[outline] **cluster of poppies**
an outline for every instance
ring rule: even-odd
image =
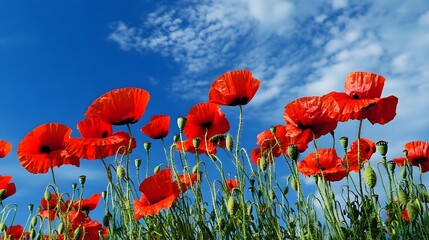
[[[119,154],[130,154],[136,146],[136,141],[128,132],[122,131],[113,132],[113,125],[128,125],[137,123],[144,113],[150,98],[148,91],[137,88],[123,88],[110,91],[96,99],[85,112],[85,118],[76,125],[81,137],[71,137],[71,128],[59,123],[49,123],[38,126],[28,133],[18,145],[18,158],[22,166],[31,173],[46,173],[53,168],[67,164],[79,166],[81,158],[89,160],[102,159]],[[288,151],[291,145],[299,152],[305,152],[309,143],[335,130],[339,122],[368,119],[372,124],[386,124],[395,117],[398,100],[395,96],[381,97],[385,81],[383,76],[367,72],[352,72],[346,78],[343,92],[331,92],[323,96],[301,97],[287,104],[284,108],[285,125],[276,125],[272,129],[261,132],[257,137],[257,148],[253,149],[251,156],[254,163],[260,164],[262,159],[267,163],[272,163],[275,157],[285,155],[296,160]],[[187,116],[179,118],[179,128],[186,138],[175,141],[174,146],[178,151],[210,155],[216,154],[218,147],[226,148],[225,134],[230,130],[230,124],[219,106],[243,106],[250,102],[259,88],[260,81],[252,76],[252,72],[245,70],[236,70],[222,74],[213,82],[210,88],[207,102],[199,103],[190,108]],[[363,164],[370,159],[376,148],[376,144],[369,139],[361,138],[353,142],[343,158],[339,157],[334,148],[319,149],[315,152],[309,154],[301,161],[297,163],[298,171],[306,176],[322,175],[327,181],[337,181],[342,179],[351,171],[360,171]],[[134,201],[135,220],[145,216],[157,214],[161,209],[169,209],[174,201],[191,186],[196,183],[197,174],[185,174],[174,177],[169,167],[145,179],[139,186],[141,193],[140,199]],[[393,160],[400,166],[409,161],[412,165],[420,167],[422,172],[429,171],[429,143],[420,141],[406,144],[408,158],[398,158]],[[141,127],[141,132],[153,139],[163,139],[169,134],[170,116],[160,114],[151,117],[149,123]],[[2,200],[16,192],[15,185],[10,182],[11,176],[0,176],[0,199]],[[50,211],[40,215],[49,218],[55,218],[55,207],[62,206],[57,204],[58,196],[47,202],[42,200],[42,211],[53,201]],[[78,213],[69,215],[73,220],[73,228],[92,221]],[[10,152],[11,146],[7,141],[0,141],[0,158],[5,156]],[[238,187],[238,181],[229,180],[225,183],[229,190]],[[78,203],[81,208],[87,208],[87,202],[83,201]],[[89,204],[89,209],[98,205]],[[71,207],[76,204],[64,204]]]

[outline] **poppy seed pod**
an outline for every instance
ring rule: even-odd
[[[369,167],[365,168],[364,174],[364,178],[365,182],[366,183],[368,187],[372,188],[376,185],[377,179],[377,178],[376,174],[374,170],[371,166],[367,166]]]
[[[385,157],[387,153],[388,149],[388,142],[384,141],[378,141],[376,144],[377,151],[379,152],[381,156]]]
[[[140,168],[142,160],[141,158],[137,158],[134,160],[135,166],[137,169]]]
[[[192,139],[193,147],[196,149],[198,149],[200,145],[201,141],[202,140],[198,137]]]
[[[340,142],[341,146],[345,149],[347,149],[348,145],[348,137],[347,137],[344,136],[340,138]]]
[[[122,165],[118,165],[120,166],[117,166],[116,172],[118,177],[121,179],[123,179],[125,176],[125,170],[123,166]]]
[[[34,204],[28,204],[28,208],[30,212],[32,212],[34,208]]]
[[[187,120],[187,118],[183,117],[179,117],[177,120],[178,127],[181,132],[182,132],[186,124]]]
[[[293,144],[288,146],[287,151],[289,158],[293,160],[293,161],[297,161],[297,160],[299,156],[299,150],[297,146]]]
[[[74,191],[77,187],[77,183],[73,182],[75,183],[72,183],[72,188]]]
[[[388,169],[393,173],[396,167],[396,163],[393,161],[388,161],[387,164]]]
[[[232,151],[233,149],[233,144],[234,146],[233,140],[233,136],[232,138],[231,134],[227,134],[226,137],[226,147],[228,151]]]
[[[85,175],[81,175],[80,177],[79,175],[79,183],[82,185],[84,185],[86,181],[86,176]]]
[[[144,149],[148,152],[150,150],[151,146],[151,142],[144,142],[143,147],[144,145]]]

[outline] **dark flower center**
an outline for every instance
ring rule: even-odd
[[[236,98],[232,101],[231,106],[244,105],[248,103],[248,97],[238,97]]]
[[[427,159],[427,158],[422,156],[420,157],[416,157],[412,159],[412,162],[417,163],[422,163],[428,160]]]
[[[139,120],[135,120],[135,119],[134,115],[133,117],[129,117],[119,122],[112,124],[114,125],[118,125],[133,124],[135,123]]]
[[[101,137],[104,138],[106,138],[108,135],[108,131],[105,131],[103,132]]]
[[[353,93],[352,98],[356,100],[360,98],[359,97],[356,93]]]
[[[39,150],[40,153],[50,153],[51,152],[51,148],[50,147],[46,145],[42,145]]]
[[[212,122],[210,120],[209,122],[205,122],[200,125],[202,128],[207,128],[207,129],[211,127],[212,126]]]
[[[297,124],[299,129],[304,130],[311,128],[311,126],[306,125],[302,124],[301,120],[300,122],[299,120]]]

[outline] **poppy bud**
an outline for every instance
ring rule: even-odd
[[[185,117],[180,117],[177,119],[177,123],[180,131],[182,132],[186,124],[187,120]]]
[[[120,166],[117,166],[116,172],[118,177],[121,179],[123,179],[125,176],[125,170],[123,166],[122,165],[118,165]]]
[[[233,149],[233,136],[232,138],[231,134],[227,134],[226,137],[226,147],[228,151],[232,151]]]
[[[393,173],[395,169],[396,165],[397,164],[393,161],[388,161],[387,164],[389,170]]]
[[[135,166],[137,169],[140,168],[142,160],[141,158],[135,158],[134,162],[135,164]]]
[[[231,216],[234,216],[238,209],[238,205],[235,201],[234,197],[231,195],[228,200],[227,204],[227,208],[228,212]]]
[[[213,143],[218,145],[221,141],[225,140],[225,135],[223,134],[216,134],[210,138],[209,141]]]
[[[253,185],[254,187],[255,180],[256,179],[250,179],[249,181],[252,187]]]
[[[407,175],[407,172],[406,167],[403,167],[401,170],[400,174],[403,179],[406,179]]]
[[[268,164],[265,157],[263,155],[259,160],[259,166],[263,172],[264,171],[267,169],[268,165]]]
[[[32,212],[34,208],[34,204],[28,204],[28,208],[31,214],[31,212]]]
[[[198,149],[199,145],[200,147],[201,139],[198,137],[192,139],[193,147],[196,149]]]
[[[220,217],[219,217],[218,221],[218,225],[220,229],[224,229],[224,228],[226,224],[224,218]]]
[[[31,220],[30,225],[31,227],[35,227],[37,225],[38,219],[37,220],[37,215],[35,216],[33,216]]]
[[[143,147],[144,145],[144,149],[148,152],[150,150],[151,146],[151,142],[144,142]]]
[[[340,142],[341,146],[345,149],[347,149],[348,145],[348,137],[347,137],[344,136],[340,138]]]
[[[273,189],[272,188],[269,192],[269,196],[271,200],[274,200],[276,197],[275,193]]]
[[[388,149],[388,142],[381,140],[382,141],[378,141],[376,144],[377,151],[379,152],[381,156],[385,157],[387,153]]]
[[[36,232],[34,228],[31,228],[30,231],[30,238],[33,239],[36,237]]]
[[[376,174],[374,170],[371,166],[367,166],[369,167],[365,168],[364,174],[364,178],[365,182],[366,183],[368,187],[373,188],[376,184],[377,178]]]
[[[50,193],[47,189],[44,194],[44,199],[48,202],[52,199],[52,195],[51,192]]]
[[[273,133],[275,134],[276,132],[276,126],[271,126],[269,130]]]
[[[407,191],[402,190],[404,189],[399,189],[397,192],[397,196],[400,203],[402,204],[407,202],[408,200],[408,196],[406,192]]]
[[[173,142],[176,143],[180,140],[180,135],[179,134],[175,134],[174,136],[173,134]]]
[[[283,191],[283,195],[286,196],[289,191],[289,187],[290,186],[286,185]]]
[[[293,144],[288,146],[287,151],[289,158],[293,160],[293,161],[297,161],[297,160],[299,156],[299,150],[297,146]]]
[[[0,223],[0,232],[3,232],[7,230],[7,228],[6,224],[2,223]]]
[[[253,210],[253,206],[254,205],[250,204],[247,209],[247,213],[248,215],[252,215]]]
[[[161,164],[157,166],[154,168],[154,173],[156,173],[160,170],[161,166]]]
[[[298,181],[294,178],[292,178],[291,182],[291,186],[294,191],[297,191],[298,189]]]
[[[101,192],[103,200],[104,199],[107,197],[107,190],[106,192],[105,190]]]
[[[3,199],[1,200],[5,199],[7,192],[6,194],[6,189],[1,189],[0,192],[0,199]]]
[[[196,165],[192,168],[192,173],[194,174],[198,172],[199,170],[199,165],[198,164]]]
[[[404,151],[402,152],[405,157],[408,157],[408,150],[404,149],[406,150],[402,150]]]
[[[57,230],[59,234],[62,234],[64,230],[64,224],[65,223],[61,222],[60,223],[58,226]]]
[[[421,201],[425,203],[429,203],[429,194],[427,190],[426,189],[422,189],[421,194],[420,192],[420,197]]]
[[[106,227],[110,226],[109,225],[110,216],[108,214],[104,215],[104,216],[102,220],[104,226]]]
[[[416,219],[419,213],[419,210],[414,201],[409,201],[406,206],[406,208],[410,222],[414,222]]]
[[[82,230],[82,229],[83,228],[79,227],[75,229],[74,233],[73,240],[77,240],[81,238]]]
[[[86,181],[86,176],[85,175],[81,175],[80,177],[79,175],[79,181],[81,185],[84,185]]]

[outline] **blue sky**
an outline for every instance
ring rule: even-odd
[[[154,114],[162,113],[171,115],[174,130],[176,117],[186,115],[189,108],[195,104],[207,100],[207,93],[212,81],[224,72],[242,68],[249,69],[262,83],[254,99],[245,109],[245,139],[242,145],[254,148],[257,134],[274,124],[283,123],[283,107],[298,96],[322,95],[331,91],[342,91],[345,76],[351,71],[371,71],[387,77],[383,96],[396,95],[399,99],[396,119],[384,126],[364,125],[363,135],[376,141],[383,139],[390,143],[391,157],[397,157],[406,142],[417,140],[428,141],[429,71],[429,5],[425,0],[357,1],[338,0],[313,2],[278,0],[247,0],[153,1],[51,1],[18,1],[6,0],[0,2],[0,67],[2,114],[0,121],[0,138],[13,143],[13,152],[2,161],[1,175],[12,175],[17,187],[17,194],[8,200],[24,204],[19,211],[25,213],[28,196],[36,198],[31,202],[38,204],[45,186],[50,182],[50,175],[32,175],[20,166],[16,154],[18,143],[33,128],[43,123],[59,122],[73,128],[72,136],[78,136],[75,125],[84,118],[83,114],[94,99],[107,91],[122,87],[141,87],[151,92],[151,99],[144,116],[133,128],[140,147],[147,138],[137,131]],[[88,189],[100,192],[104,187],[104,173],[97,171],[101,163],[82,160],[82,168],[64,167],[55,170],[64,190],[82,174],[89,176]],[[337,136],[347,135],[353,139],[358,123],[352,122],[339,125]],[[236,118],[236,108],[223,108],[234,127]],[[136,157],[144,157],[142,151],[135,151]]]

